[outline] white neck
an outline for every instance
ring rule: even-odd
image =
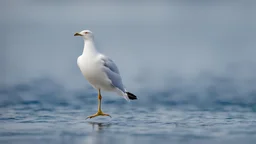
[[[96,49],[95,50],[94,42],[91,38],[90,40],[84,40],[84,45],[83,54],[81,54],[87,56],[90,55],[96,55],[98,53]]]

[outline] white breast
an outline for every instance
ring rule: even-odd
[[[113,88],[111,84],[111,81],[107,78],[106,74],[102,71],[102,64],[94,57],[95,58],[90,58],[82,56],[79,56],[77,60],[77,63],[83,75],[93,87],[97,89],[108,90],[112,90]]]

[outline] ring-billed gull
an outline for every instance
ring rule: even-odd
[[[97,116],[107,116],[111,117],[110,115],[102,112],[101,107],[101,101],[102,97],[101,94],[101,90],[110,91],[116,92],[118,95],[122,96],[128,101],[137,99],[137,97],[133,94],[125,90],[120,74],[120,73],[115,63],[111,59],[97,51],[94,44],[94,40],[93,33],[89,30],[83,30],[83,31],[75,33],[74,36],[82,36],[84,40],[84,47],[82,55],[78,57],[77,62],[78,66],[80,69],[83,75],[93,87],[97,90],[98,90],[98,111],[96,114],[86,117],[89,118],[93,118]]]

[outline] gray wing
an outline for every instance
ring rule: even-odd
[[[111,82],[113,86],[119,89],[123,92],[125,93],[125,91],[119,71],[115,63],[109,58],[103,55],[101,55],[101,59],[103,63],[103,69],[107,76]]]

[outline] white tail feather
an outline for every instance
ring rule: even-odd
[[[127,93],[124,92],[116,88],[116,93],[117,91],[118,95],[123,96],[123,98],[127,100],[129,103],[130,101],[130,100],[127,94]]]

